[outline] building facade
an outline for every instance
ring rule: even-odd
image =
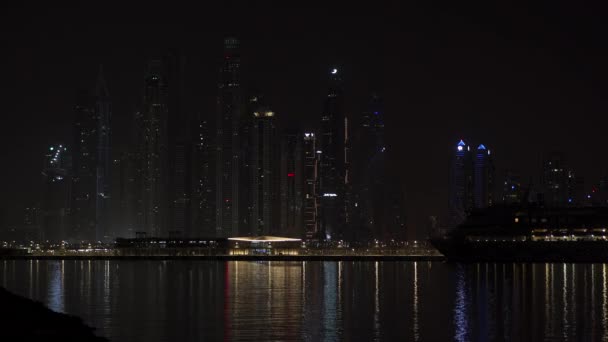
[[[251,129],[251,138],[250,169],[252,173],[250,182],[251,204],[250,234],[253,236],[278,234],[280,229],[278,193],[279,189],[279,152],[275,117],[275,113],[265,106],[260,106],[254,111]]]
[[[61,144],[56,144],[49,147],[44,157],[44,161],[42,173],[44,184],[42,198],[42,230],[40,236],[41,241],[60,242],[69,238],[68,233],[70,211],[71,187],[72,183],[70,180],[72,165],[71,156],[66,145]]]
[[[469,212],[473,207],[474,203],[473,198],[473,171],[472,154],[470,146],[466,144],[463,140],[460,140],[453,150],[451,163],[449,189],[449,223],[452,227],[457,225],[464,221]]]
[[[224,59],[220,68],[218,90],[216,128],[216,179],[215,222],[216,228],[215,233],[217,237],[238,236],[240,223],[239,206],[239,177],[241,170],[240,135],[240,118],[242,114],[242,106],[239,41],[234,38],[226,38],[224,42]]]
[[[333,67],[330,71],[329,80],[329,88],[321,117],[319,158],[320,172],[319,176],[320,206],[319,228],[325,240],[341,240],[349,233],[348,228],[350,221],[350,197],[351,193],[350,168],[350,149],[349,122],[344,110],[344,102],[341,75],[337,69]]]

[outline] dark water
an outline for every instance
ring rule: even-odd
[[[498,341],[502,340],[549,341],[608,341],[608,264],[464,264],[415,262],[243,262],[166,261],[0,261],[0,284],[12,291],[43,302],[54,310],[81,316],[89,324],[98,328],[98,333],[114,341],[291,340],[324,341],[347,340],[366,341],[381,340],[430,341]]]

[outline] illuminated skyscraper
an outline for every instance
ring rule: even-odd
[[[251,227],[250,234],[254,235],[276,235],[280,233],[279,228],[278,212],[280,207],[278,201],[278,192],[279,178],[278,174],[279,158],[279,153],[277,136],[275,122],[275,113],[263,105],[253,112],[253,118],[251,130],[251,156],[250,170],[252,171],[251,184],[251,210],[252,216],[250,221]]]
[[[305,235],[306,240],[319,239],[319,231],[318,212],[319,208],[318,183],[318,159],[316,134],[313,132],[304,132],[303,149],[304,164],[303,169],[303,194],[304,200],[303,207],[303,220]]]
[[[573,179],[574,178],[573,173],[568,170],[566,163],[565,158],[563,153],[554,152],[546,154],[543,159],[543,163],[541,173],[541,184],[544,202],[547,206],[563,206],[568,204],[572,204],[575,200],[571,195],[572,191],[569,192],[570,184],[574,184]]]
[[[463,222],[469,212],[473,207],[474,203],[473,196],[473,172],[472,153],[469,146],[462,139],[453,150],[450,173],[449,192],[449,203],[450,225],[455,226]]]
[[[286,236],[300,238],[305,237],[303,226],[304,187],[304,155],[303,151],[304,135],[298,130],[291,130],[283,135],[281,141],[281,160],[280,177],[280,203],[281,209],[280,222],[281,236]]]
[[[75,107],[75,119],[73,133],[73,158],[72,181],[71,216],[71,227],[69,237],[78,240],[88,240],[93,238],[95,233],[97,216],[96,212],[97,198],[96,194],[97,178],[97,116],[93,105],[94,101],[88,93],[85,91],[78,94],[77,103]]]
[[[361,116],[358,128],[359,132],[353,159],[356,164],[353,175],[355,203],[354,211],[356,214],[358,230],[358,240],[378,239],[383,240],[389,238],[393,220],[387,217],[385,213],[392,204],[389,204],[389,198],[397,198],[394,193],[389,196],[386,184],[386,150],[384,138],[384,109],[380,97],[376,94],[372,94],[371,98]],[[399,216],[405,216],[401,212]]]
[[[523,198],[522,188],[521,184],[520,177],[510,171],[507,171],[503,183],[503,187],[502,202],[505,204],[518,204],[522,202]]]
[[[238,236],[240,219],[239,212],[239,175],[241,170],[240,159],[240,139],[239,135],[242,100],[240,78],[240,64],[239,41],[234,38],[226,38],[224,42],[224,59],[220,71],[218,87],[216,145],[216,202],[215,208],[216,212],[215,224],[217,237]]]
[[[494,204],[494,168],[491,151],[482,144],[480,144],[475,152],[474,167],[474,204],[475,208],[485,208]]]
[[[111,114],[111,107],[109,93],[105,81],[102,69],[100,68],[94,93],[91,97],[88,92],[79,93],[75,108],[73,164],[73,168],[70,172],[72,176],[71,215],[71,227],[67,235],[74,239],[96,240],[97,241],[107,239],[109,225],[111,192]]]
[[[144,232],[151,236],[161,236],[167,215],[165,205],[167,196],[166,192],[167,176],[167,129],[166,125],[168,112],[167,83],[163,74],[161,61],[153,60],[148,65],[144,80],[144,91],[141,111],[136,114],[137,125],[140,131],[137,152],[137,173],[141,176],[137,184],[138,190],[136,214],[137,218],[136,231]]]
[[[111,132],[110,122],[111,118],[111,108],[109,94],[105,82],[102,69],[100,67],[96,90],[96,104],[95,109],[97,120],[97,157],[96,186],[96,221],[95,240],[100,241],[108,238],[106,236],[109,228],[110,208],[110,202],[111,196],[110,192],[111,172],[111,144],[110,146]]]
[[[195,150],[194,169],[196,174],[195,195],[195,200],[196,216],[194,222],[194,231],[190,236],[201,236],[208,237],[215,235],[215,227],[214,223],[215,217],[214,207],[215,203],[215,197],[213,193],[212,175],[213,169],[212,161],[213,151],[212,139],[211,138],[207,121],[199,119],[198,130],[198,138],[195,144]]]
[[[45,156],[43,168],[42,172],[44,184],[42,207],[42,226],[41,239],[45,241],[60,241],[68,239],[68,220],[70,209],[70,197],[71,184],[70,179],[71,161],[71,157],[66,146],[62,144],[57,144],[49,147]]]
[[[340,75],[338,69],[334,68],[330,70],[329,89],[321,117],[320,144],[320,181],[319,186],[321,199],[320,208],[320,229],[326,240],[341,240],[347,232],[349,221],[350,204],[349,200],[350,192],[350,155],[349,122],[343,107],[343,93]]]

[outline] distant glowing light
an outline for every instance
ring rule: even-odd
[[[457,148],[458,151],[463,151],[463,146],[460,146],[460,144]]]
[[[337,197],[337,194],[333,193],[325,193],[324,192],[323,197]]]
[[[331,71],[331,74],[337,74],[338,70],[335,68],[334,67]]]
[[[478,147],[478,150],[486,150],[486,147],[482,144],[481,143]]]
[[[295,173],[288,173],[287,176],[290,177],[295,177]]]
[[[50,151],[53,151],[54,149],[54,147],[50,147]]]

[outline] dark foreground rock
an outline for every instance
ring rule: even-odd
[[[0,341],[94,341],[99,342],[108,340],[104,338],[95,336],[94,329],[85,325],[79,317],[69,315],[55,312],[47,308],[41,303],[10,293],[5,289],[0,287]]]

